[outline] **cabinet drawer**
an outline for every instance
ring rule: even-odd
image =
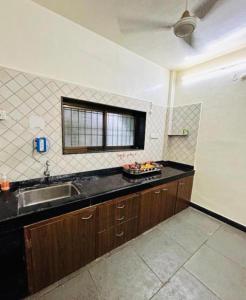
[[[138,216],[139,210],[139,195],[135,193],[130,195],[124,196],[100,205],[98,207],[98,232],[101,232],[107,230],[113,226],[118,225],[129,220],[134,218]]]
[[[139,219],[135,218],[123,223],[117,226],[115,226],[115,247],[117,247],[126,242],[132,239],[137,236],[138,230],[138,220]]]
[[[137,218],[134,218],[127,222],[124,222],[116,226],[112,227],[107,230],[98,233],[97,238],[97,257],[98,257],[125,243],[127,241],[137,236],[138,230],[138,222]]]
[[[115,201],[115,224],[117,225],[121,223],[137,217],[139,212],[139,195],[137,194],[132,194],[132,195],[125,197],[120,198],[116,200]]]

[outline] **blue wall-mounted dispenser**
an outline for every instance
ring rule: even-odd
[[[45,137],[36,137],[34,140],[34,150],[35,150],[39,153],[43,153],[47,152],[48,148],[47,142],[47,138]]]

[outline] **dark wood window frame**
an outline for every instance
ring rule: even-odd
[[[144,149],[145,138],[146,116],[146,112],[131,110],[123,108],[101,104],[93,102],[65,97],[61,97],[62,133],[62,140],[63,154],[78,154],[85,153],[106,152],[121,151],[140,150]],[[78,147],[66,147],[65,144],[64,111],[64,107],[78,108],[83,109],[87,109],[93,111],[99,111],[103,113],[103,137],[102,146]],[[132,146],[107,146],[107,113],[114,113],[124,115],[130,115],[134,117],[134,140]]]

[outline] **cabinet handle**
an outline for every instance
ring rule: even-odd
[[[80,219],[84,220],[88,220],[92,218],[93,216],[93,214],[92,214],[87,217],[83,217]]]
[[[182,182],[180,182],[179,185],[183,186],[185,184]]]
[[[116,237],[122,237],[124,234],[124,232],[122,232],[118,234],[116,232]]]
[[[160,194],[160,191],[155,191],[155,194]]]
[[[125,219],[125,216],[121,216],[123,217],[116,219],[116,221],[121,221]]]
[[[167,189],[162,189],[162,191],[166,192],[167,191],[169,190]]]
[[[115,208],[121,209],[125,208],[125,205],[121,205],[123,206],[118,206]]]

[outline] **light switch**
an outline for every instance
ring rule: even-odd
[[[0,110],[0,120],[6,120],[7,116],[7,115],[6,111],[2,110]]]
[[[153,133],[150,135],[150,139],[159,139],[159,135],[157,133]]]

